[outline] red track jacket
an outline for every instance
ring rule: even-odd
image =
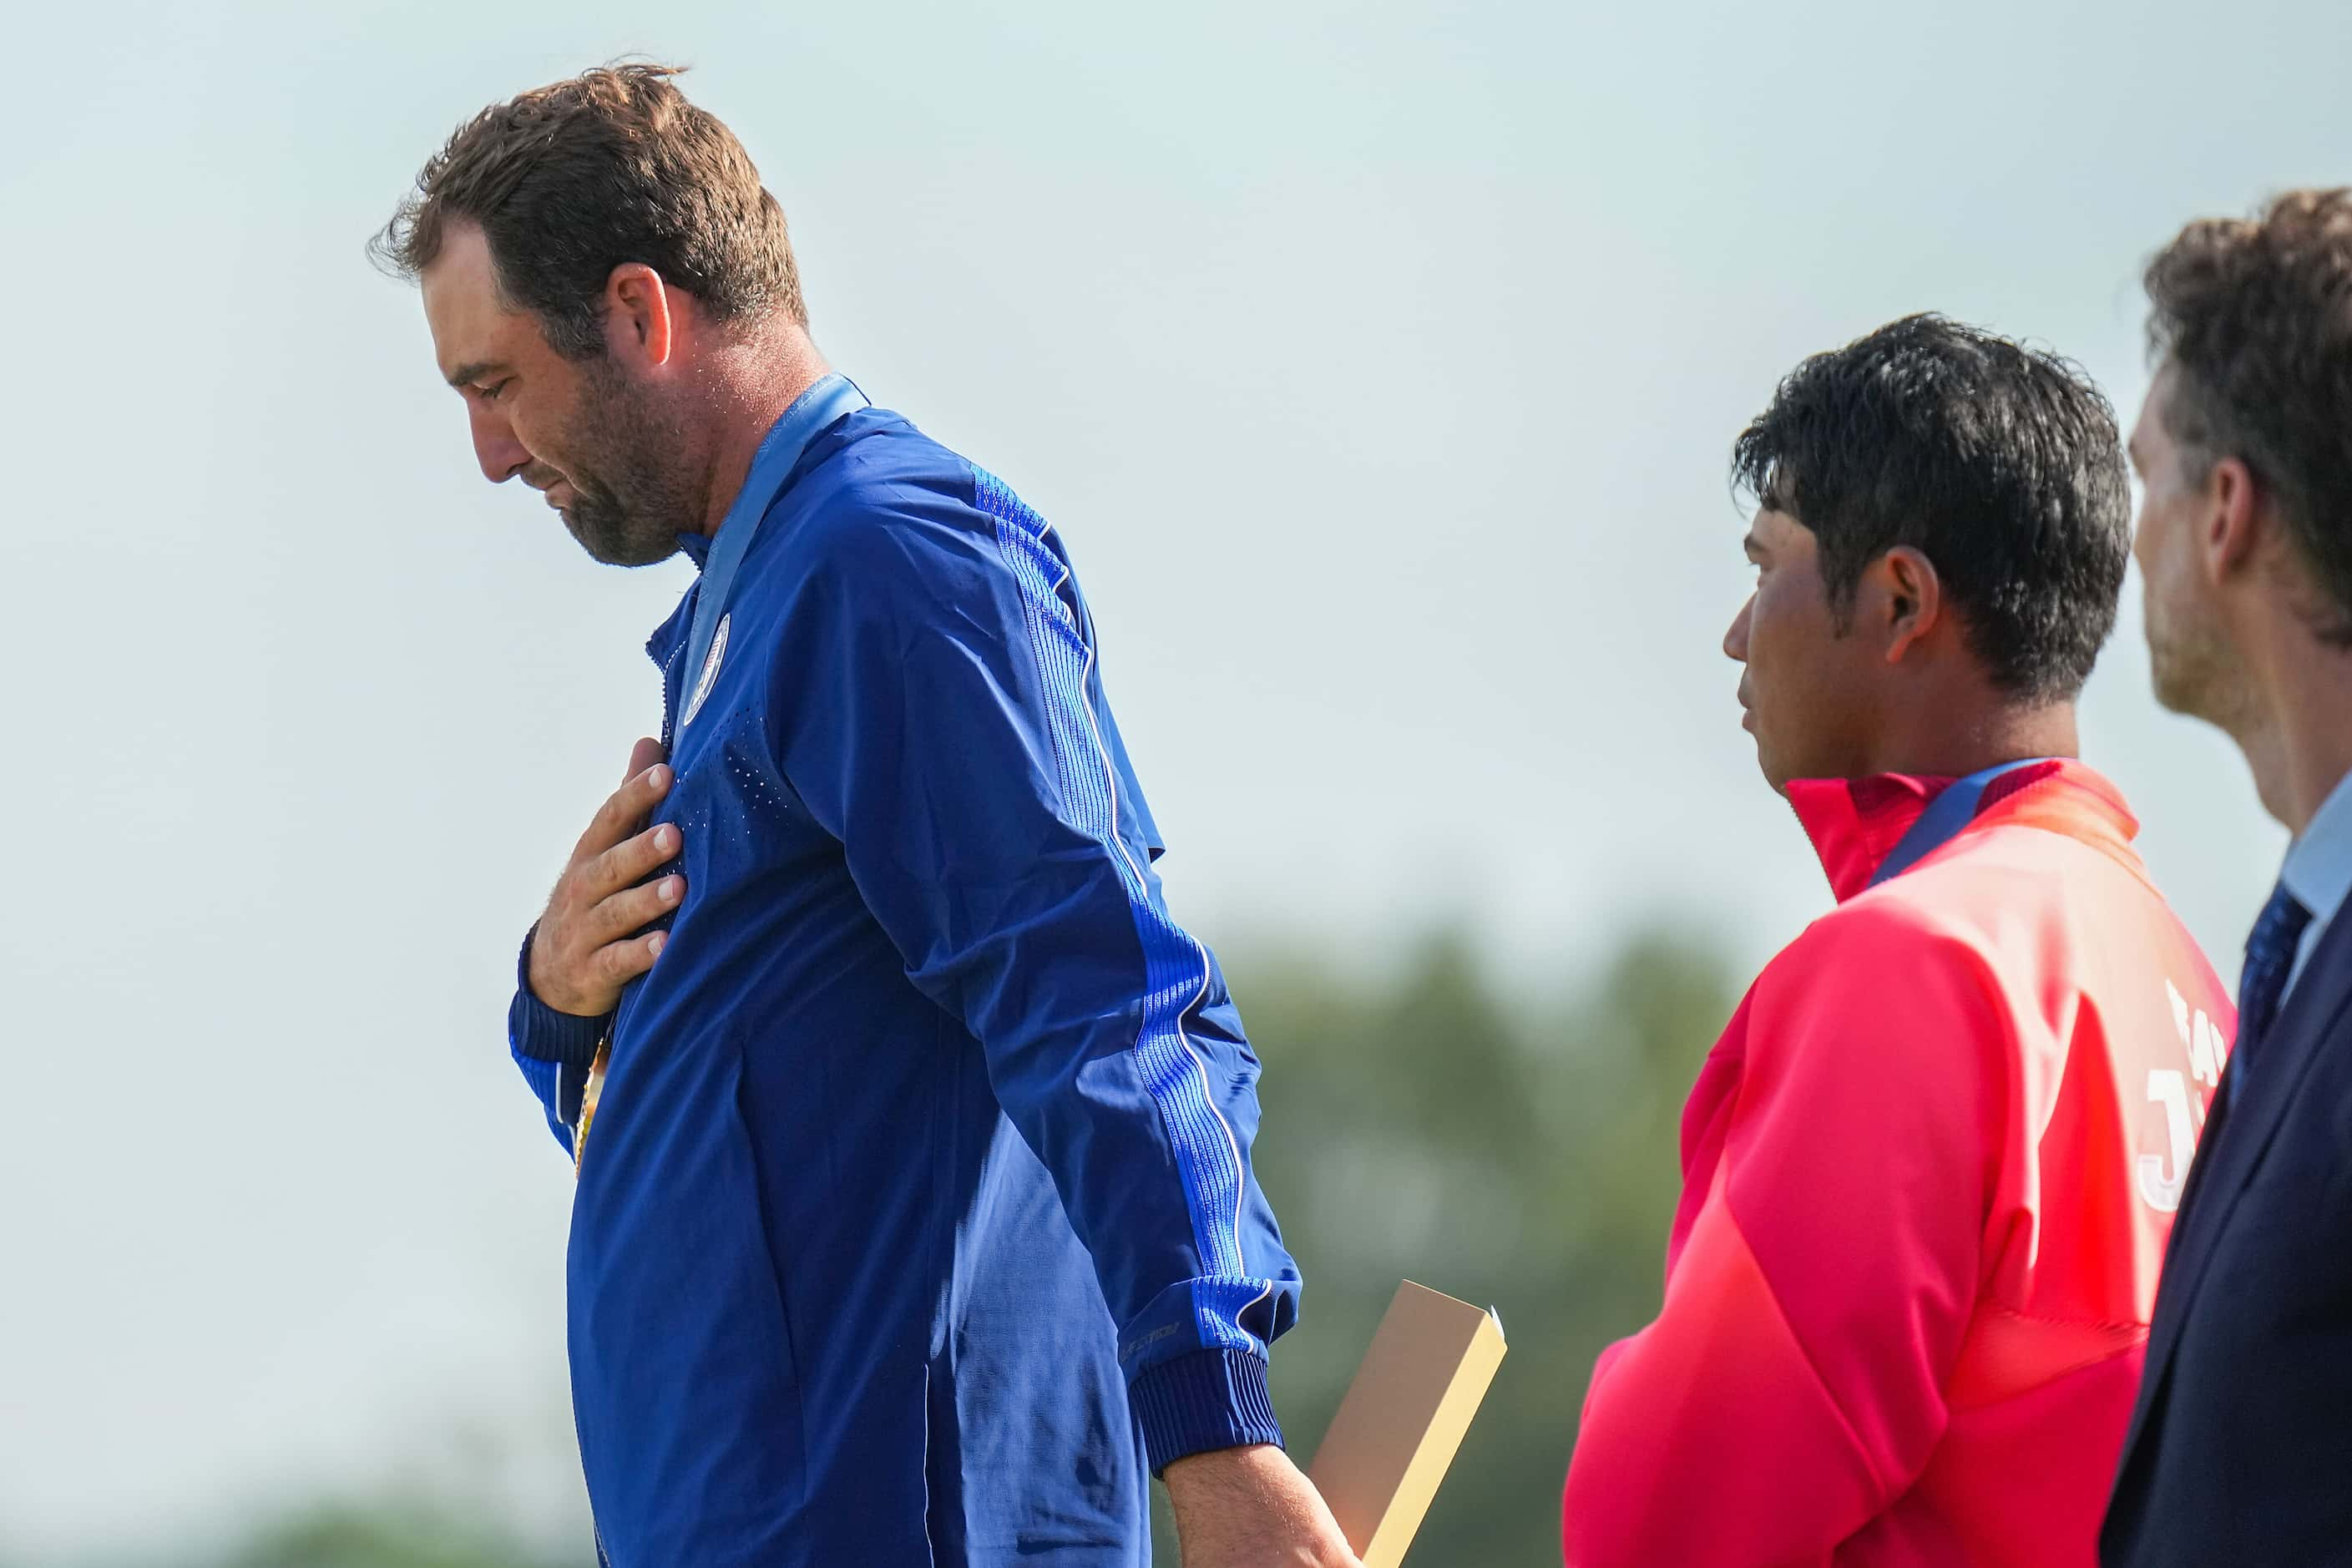
[[[1868,879],[1945,781],[1895,777],[1792,784],[1789,792],[1841,901],[1773,960],[1752,987],[1700,1072],[1682,1122],[1685,1189],[1669,1243],[1664,1309],[1654,1323],[1603,1353],[1588,1394],[1564,1501],[1564,1549],[1570,1568],[1714,1568],[1717,1565],[2088,1565],[2136,1387],[2170,1217],[2235,1024],[2228,995],[2128,847],[2137,825],[2105,779],[2073,762],[2033,764],[1995,783],[1970,826],[1910,869],[1874,889]]]

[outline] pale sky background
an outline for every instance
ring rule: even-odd
[[[1723,475],[1727,441],[1797,358],[1924,307],[2048,342],[2086,363],[2130,418],[2144,387],[2138,266],[2189,216],[2242,210],[2273,188],[2352,179],[2352,5],[2290,3],[1654,4],[893,6],[404,4],[49,6],[17,19],[0,183],[12,369],[0,394],[11,488],[0,603],[7,756],[0,813],[20,837],[0,934],[0,1558],[149,1549],[282,1497],[402,1475],[478,1492],[553,1529],[575,1506],[560,1304],[570,1174],[505,1057],[512,952],[576,833],[659,708],[642,640],[689,581],[684,563],[629,574],[588,563],[534,496],[481,483],[411,291],[370,271],[361,246],[449,129],[485,102],[631,49],[693,63],[687,89],[743,137],[793,223],[820,344],[877,398],[1004,476],[1065,531],[1106,634],[1109,687],[1171,852],[1164,867],[1179,917],[1230,949],[1254,931],[1310,931],[1370,965],[1423,923],[1467,917],[1517,984],[1546,986],[1642,912],[1695,911],[1754,963],[1827,902],[1801,833],[1757,777],[1718,640],[1748,583]],[[2149,699],[2137,588],[2086,700],[2087,747],[2139,806],[2154,870],[2227,974],[2283,849],[2228,743]],[[446,1444],[454,1426],[521,1459],[502,1470]]]

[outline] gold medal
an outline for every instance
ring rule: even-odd
[[[609,1039],[599,1042],[583,1094],[580,1112],[573,1134],[576,1179],[606,1073],[609,1058]]]

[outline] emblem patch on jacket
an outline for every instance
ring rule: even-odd
[[[723,615],[714,632],[710,649],[704,661],[691,694],[679,721],[680,730],[693,720],[713,687],[728,644],[731,616]]]

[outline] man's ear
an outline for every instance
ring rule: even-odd
[[[1885,643],[1885,662],[1896,664],[1939,623],[1941,616],[1941,584],[1935,567],[1924,553],[1911,546],[1895,546],[1869,566],[1867,575],[1876,578]]]
[[[625,263],[615,268],[608,279],[604,296],[607,350],[625,365],[643,371],[667,365],[676,346],[675,299],[655,268],[641,263]]]
[[[2196,531],[2200,560],[2210,581],[2217,586],[2243,570],[2252,563],[2259,546],[2263,509],[2259,486],[2245,461],[2231,456],[2213,462],[2197,500],[2201,513]],[[2274,509],[2268,521],[2276,523]]]

